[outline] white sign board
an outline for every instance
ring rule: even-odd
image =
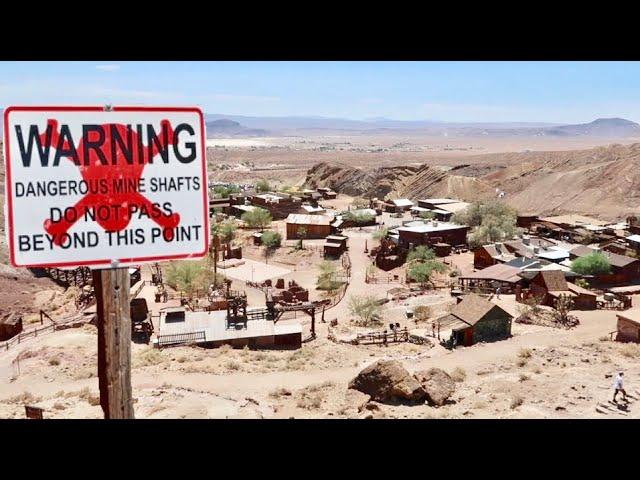
[[[199,108],[111,107],[11,107],[4,110],[4,148],[6,175],[5,218],[11,262],[16,267],[78,267],[106,268],[165,260],[203,257],[208,251],[208,205],[204,117]]]

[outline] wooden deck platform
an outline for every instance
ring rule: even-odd
[[[302,325],[298,323],[275,323],[269,320],[249,320],[245,329],[243,323],[228,327],[226,317],[226,311],[194,312],[184,311],[184,321],[167,321],[167,312],[179,310],[174,308],[161,312],[158,330],[158,338],[153,343],[161,347],[163,338],[170,336],[182,336],[186,338],[196,338],[196,340],[183,343],[209,344],[216,346],[224,344],[258,346],[294,345],[300,341],[302,336]],[[252,310],[248,309],[249,315]]]

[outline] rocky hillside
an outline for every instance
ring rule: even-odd
[[[455,197],[470,201],[490,196],[492,191],[490,186],[482,180],[468,176],[455,175],[455,170],[447,171],[441,168],[427,165],[396,167],[384,167],[368,170],[354,168],[339,164],[323,162],[315,165],[308,172],[305,183],[309,188],[324,187],[330,187],[339,192],[354,196],[389,198],[407,197],[412,198],[435,197]]]
[[[348,195],[387,197],[408,197],[414,199],[425,197],[453,197],[468,201],[495,197],[496,187],[506,193],[505,200],[522,212],[544,214],[575,213],[590,214],[613,220],[640,213],[640,144],[614,145],[587,150],[548,152],[530,152],[483,155],[464,158],[465,164],[450,170],[427,165],[378,168],[367,170],[357,169],[338,164],[320,163],[308,171],[306,182],[310,187],[328,186]]]

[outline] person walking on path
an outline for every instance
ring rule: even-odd
[[[500,299],[501,288],[499,287],[497,287],[496,290],[496,298],[499,299]]]
[[[616,402],[616,397],[619,392],[622,392],[624,401],[627,401],[627,395],[625,389],[624,391],[623,376],[623,372],[619,372],[615,379],[614,384],[614,389],[613,402]]]

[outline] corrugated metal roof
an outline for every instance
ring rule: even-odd
[[[393,204],[400,207],[405,206],[410,206],[414,205],[413,202],[408,199],[395,199],[391,201]]]
[[[515,267],[509,266],[505,264],[497,264],[474,273],[460,277],[460,278],[476,280],[493,280],[511,283],[516,283],[522,279],[517,275],[520,273],[520,269]]]

